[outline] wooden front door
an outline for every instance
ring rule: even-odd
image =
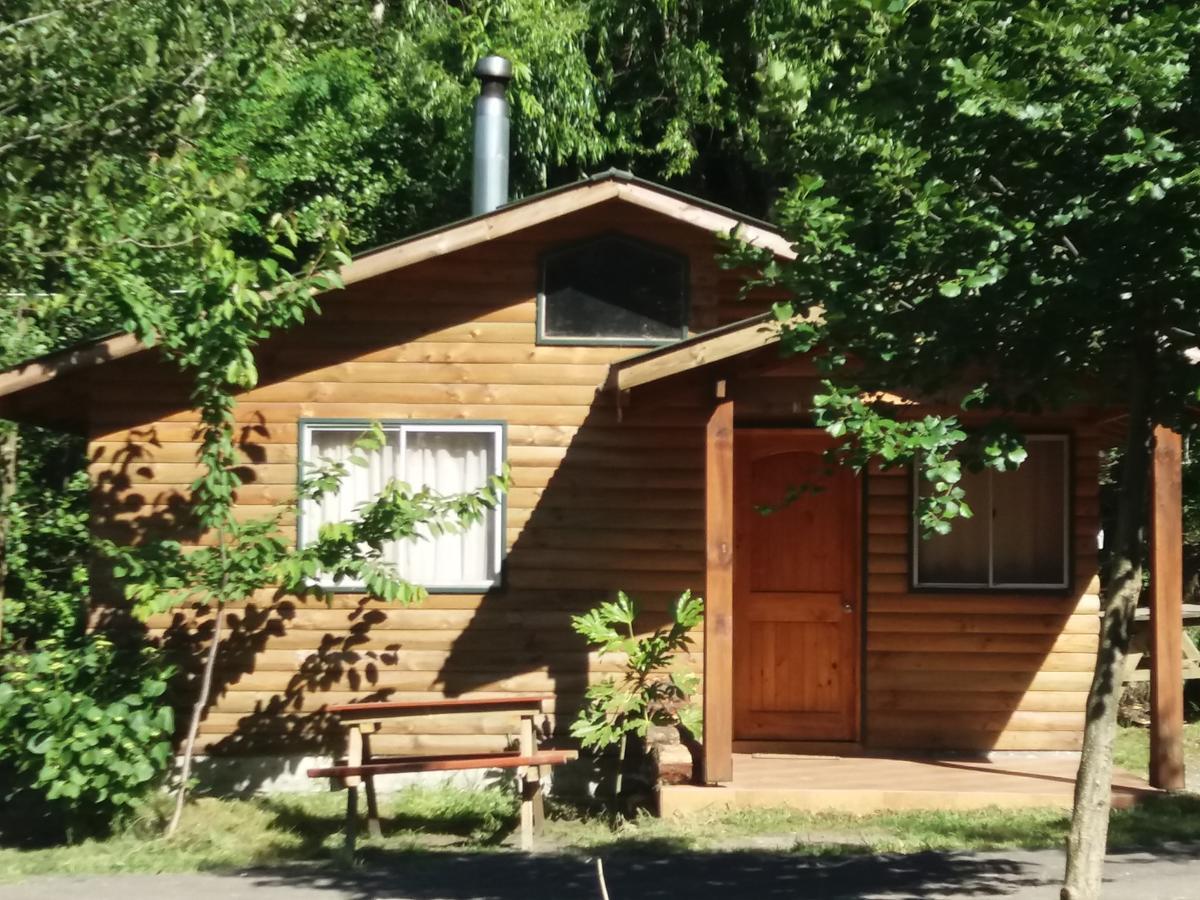
[[[734,613],[734,738],[742,740],[849,741],[858,739],[860,618],[859,589],[860,492],[858,479],[851,469],[827,464],[823,456],[831,440],[821,432],[755,429],[736,431],[734,457],[735,472]]]

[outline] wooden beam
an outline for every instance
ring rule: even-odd
[[[683,372],[730,358],[777,343],[780,336],[780,328],[777,321],[766,315],[753,317],[735,325],[723,327],[712,332],[695,336],[676,345],[613,364],[613,382],[619,390],[627,390]]]
[[[704,629],[704,780],[708,783],[726,783],[732,780],[733,662],[733,479],[734,411],[732,399],[716,403],[706,425],[706,481],[705,504],[706,538],[706,585]]]
[[[1154,787],[1173,790],[1184,789],[1183,731],[1184,713],[1182,660],[1182,439],[1179,433],[1161,426],[1156,429],[1152,476],[1151,619],[1151,669],[1150,782]]]
[[[646,186],[627,183],[617,183],[618,196],[636,205],[711,232],[720,234],[736,232],[741,240],[751,245],[768,249],[780,258],[791,260],[797,256],[790,242],[776,230],[762,227],[731,215],[721,213],[660,192]]]
[[[6,396],[52,380],[61,374],[73,372],[125,357],[144,350],[146,346],[132,334],[120,334],[77,348],[67,350],[25,363],[0,373],[0,396]]]

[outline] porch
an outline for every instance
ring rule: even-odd
[[[986,808],[1071,808],[1077,762],[1075,756],[1002,757],[989,761],[955,757],[830,756],[759,753],[733,753],[731,781],[720,786],[664,785],[660,788],[660,815],[667,816],[719,807],[784,807],[804,811],[860,814],[906,810],[966,810]],[[1113,774],[1113,803],[1115,808],[1128,808],[1144,797],[1159,793],[1144,780],[1118,768]]]
[[[938,761],[909,759],[898,772],[871,758],[823,758],[811,773],[802,758],[739,755],[757,741],[825,748],[838,744],[876,750],[1056,753],[1079,750],[1100,639],[1102,603],[1096,540],[1100,532],[1099,453],[1122,427],[1120,410],[1082,408],[1024,418],[1017,425],[1067,455],[1044,454],[1040,475],[995,493],[988,484],[982,525],[940,556],[954,563],[926,577],[913,525],[917,484],[905,470],[871,468],[854,479],[823,464],[828,442],[798,399],[812,395],[816,372],[803,356],[782,360],[774,345],[779,331],[766,316],[731,324],[616,364],[610,378],[626,416],[682,396],[700,397],[707,410],[704,444],[704,776],[713,798],[695,795],[696,804],[767,791],[776,804],[795,791],[795,803],[833,804],[844,774],[857,789],[878,797],[918,792],[909,802],[961,809],[949,796],[965,790],[969,805],[1041,805],[1071,802],[1076,761],[1054,756],[1002,766],[968,763],[954,779]],[[1161,789],[1183,788],[1183,668],[1181,434],[1160,426],[1156,431],[1151,476],[1151,580],[1146,641],[1152,651],[1147,676],[1152,686],[1150,783]],[[1013,577],[995,578],[996,557],[1014,564]],[[690,790],[671,788],[663,809],[692,796]],[[889,395],[888,402],[921,408],[919,401]]]

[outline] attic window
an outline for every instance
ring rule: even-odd
[[[540,343],[567,343],[658,344],[687,336],[687,267],[685,258],[661,247],[619,236],[605,236],[549,252],[543,260],[538,310],[538,338]]]

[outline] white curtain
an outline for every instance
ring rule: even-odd
[[[440,494],[451,495],[481,488],[495,467],[495,436],[492,432],[448,431],[423,431],[416,427],[404,429],[403,453],[400,431],[388,431],[385,447],[367,454],[368,467],[351,466],[338,492],[306,507],[303,531],[305,541],[315,540],[322,523],[354,519],[360,506],[374,499],[388,481],[398,478],[418,491],[423,485]],[[431,587],[486,584],[494,579],[495,514],[490,514],[464,532],[433,536],[426,530],[417,537],[385,546],[382,559],[396,566],[400,575],[413,583]],[[313,429],[310,438],[310,456],[314,460],[345,461],[350,455],[359,430]]]
[[[404,461],[404,479],[415,489],[426,486],[441,494],[457,494],[483,487],[492,469],[493,434],[481,432],[445,432],[409,430],[406,435],[406,451]],[[463,532],[447,533],[434,537],[425,532],[423,537],[405,541],[398,549],[397,563],[403,576],[414,583],[429,585],[482,584],[493,580],[492,557],[494,515],[489,515]]]
[[[346,521],[356,518],[360,506],[376,497],[387,483],[394,478],[399,477],[400,435],[395,432],[388,432],[385,447],[367,454],[368,463],[366,467],[349,464],[347,475],[336,493],[327,493],[315,504],[310,503],[305,511],[303,534],[306,542],[315,541],[322,523]],[[326,460],[343,463],[353,454],[353,444],[362,433],[362,429],[348,430],[314,429],[310,435],[310,458],[315,464]]]

